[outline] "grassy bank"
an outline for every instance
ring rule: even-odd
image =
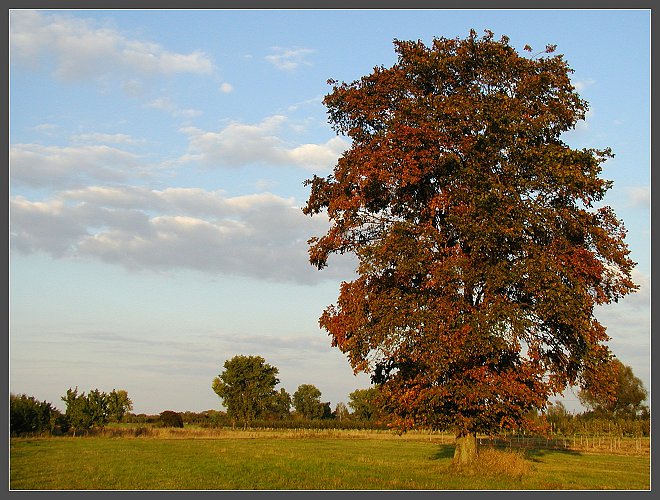
[[[231,490],[258,489],[322,490],[363,489],[399,490],[406,489],[447,490],[480,489],[646,489],[650,487],[649,455],[620,455],[534,448],[512,452],[501,450],[482,454],[481,463],[474,468],[458,471],[452,467],[453,446],[442,436],[407,435],[399,436],[390,433],[342,432],[254,432],[218,431],[214,434],[163,431],[146,436],[24,439],[12,439],[10,445],[10,489],[188,490],[205,489]]]

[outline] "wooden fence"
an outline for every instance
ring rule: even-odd
[[[646,455],[650,453],[650,439],[643,437],[624,437],[613,435],[578,435],[545,437],[541,436],[518,434],[511,435],[478,437],[479,445],[484,446],[515,448],[537,448],[560,449],[575,451],[595,451],[628,454],[637,454]]]

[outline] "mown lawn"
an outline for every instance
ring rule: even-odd
[[[423,440],[406,439],[395,435],[362,438],[315,435],[304,438],[293,438],[283,432],[282,437],[230,437],[191,438],[141,437],[134,438],[88,437],[79,438],[10,439],[10,489],[57,490],[282,490],[403,490],[588,489],[646,490],[650,488],[650,460],[648,456],[614,455],[538,449],[528,450],[525,455],[526,469],[520,473],[496,474],[483,467],[473,470],[456,471],[452,466],[453,445]]]

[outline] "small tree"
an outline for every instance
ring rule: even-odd
[[[66,395],[61,398],[66,405],[65,416],[68,426],[73,432],[74,436],[79,432],[83,431],[87,432],[94,424],[93,412],[90,408],[89,401],[84,392],[79,395],[77,386],[75,389],[68,388]]]
[[[108,394],[107,399],[109,418],[117,422],[121,422],[126,413],[133,409],[132,402],[128,395],[127,391],[123,390],[113,390]]]
[[[87,406],[93,426],[103,427],[109,422],[109,412],[108,395],[95,388],[89,392],[87,396]]]
[[[292,404],[292,399],[289,393],[282,387],[279,392],[276,392],[274,396],[271,410],[273,415],[276,419],[286,419],[290,417],[290,411]]]
[[[320,400],[321,392],[318,388],[310,384],[301,384],[293,395],[293,404],[296,411],[299,414],[304,418],[309,420],[322,418],[324,413],[323,405]]]
[[[225,362],[223,372],[213,380],[212,387],[215,393],[222,399],[227,411],[228,416],[234,421],[238,420],[243,423],[244,428],[248,427],[251,421],[264,415],[273,405],[275,394],[274,387],[280,382],[277,377],[278,369],[265,363],[264,357],[256,356],[250,356],[238,355]]]

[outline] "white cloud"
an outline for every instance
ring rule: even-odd
[[[578,92],[581,92],[588,87],[589,87],[595,84],[596,82],[593,78],[588,78],[583,80],[579,80],[572,82],[573,85]]]
[[[651,191],[649,186],[637,186],[625,188],[628,198],[628,206],[635,208],[640,208],[649,209],[651,202]]]
[[[595,315],[607,329],[607,333],[611,338],[609,345],[613,353],[624,363],[635,366],[635,373],[643,382],[646,388],[650,388],[651,336],[651,282],[650,277],[634,269],[632,273],[633,281],[639,285],[639,290],[616,303],[598,307],[595,311]]]
[[[172,75],[178,73],[210,74],[215,67],[207,54],[197,51],[187,54],[181,54],[168,51],[158,44],[151,42],[131,39],[116,30],[96,25],[92,20],[71,17],[63,14],[47,14],[31,10],[15,10],[10,12],[10,44],[12,61],[38,68],[47,63],[54,65],[54,74],[64,81],[74,81],[123,74],[148,76],[153,75]]]
[[[78,184],[92,180],[107,182],[121,182],[128,178],[130,170],[136,172],[141,170],[141,166],[136,155],[126,151],[104,145],[94,145],[74,147],[45,146],[34,144],[16,144],[10,148],[10,177],[13,182],[19,182],[30,187],[61,186]]]
[[[337,159],[347,147],[346,142],[337,136],[321,144],[302,144],[290,148],[278,135],[286,120],[285,116],[277,115],[267,118],[255,125],[251,125],[234,122],[217,132],[209,132],[193,127],[182,128],[182,132],[189,136],[189,153],[182,159],[198,161],[207,165],[236,167],[251,164],[292,165],[314,170],[332,168]]]
[[[246,276],[269,281],[311,283],[327,278],[336,278],[351,272],[353,263],[339,264],[327,272],[319,272],[308,263],[307,242],[311,236],[322,234],[327,228],[327,221],[305,216],[292,198],[284,198],[268,193],[229,197],[222,193],[189,188],[171,188],[159,191],[136,187],[108,187],[98,186],[66,191],[46,201],[35,202],[19,197],[12,198],[10,208],[11,244],[14,249],[24,253],[45,252],[57,257],[61,256],[93,258],[135,269],[169,270],[178,268],[198,270],[207,273]]]
[[[11,243],[17,250],[28,253],[36,251],[45,251],[54,256],[58,257],[70,253],[71,249],[71,243],[85,236],[87,231],[81,221],[72,216],[71,212],[61,200],[55,200],[48,202],[31,202],[21,197],[17,197],[11,200],[10,209]]]
[[[346,143],[340,137],[335,137],[320,145],[314,144],[304,144],[288,151],[288,155],[295,164],[311,169],[319,167],[326,167],[334,165],[337,159],[346,148]]]
[[[45,123],[46,124],[41,124],[34,127],[33,129],[37,132],[42,133],[48,135],[52,135],[59,127],[59,126],[55,124]]]
[[[203,115],[201,111],[193,109],[181,109],[169,98],[158,98],[149,102],[146,106],[155,109],[163,111],[174,117],[182,117],[188,119]]]
[[[116,144],[125,144],[132,145],[144,142],[143,140],[138,140],[126,134],[116,133],[118,134],[96,133],[86,133],[84,134],[79,134],[72,137],[73,142],[90,142],[95,144],[102,143],[107,144],[111,143]]]
[[[290,49],[279,47],[273,47],[271,50],[275,52],[265,57],[266,60],[272,64],[278,69],[286,71],[292,71],[302,65],[309,65],[310,63],[305,60],[305,57],[315,52],[314,50],[302,48],[294,48]]]
[[[258,179],[255,183],[255,188],[259,191],[269,191],[275,189],[279,185],[278,181],[271,179]]]

